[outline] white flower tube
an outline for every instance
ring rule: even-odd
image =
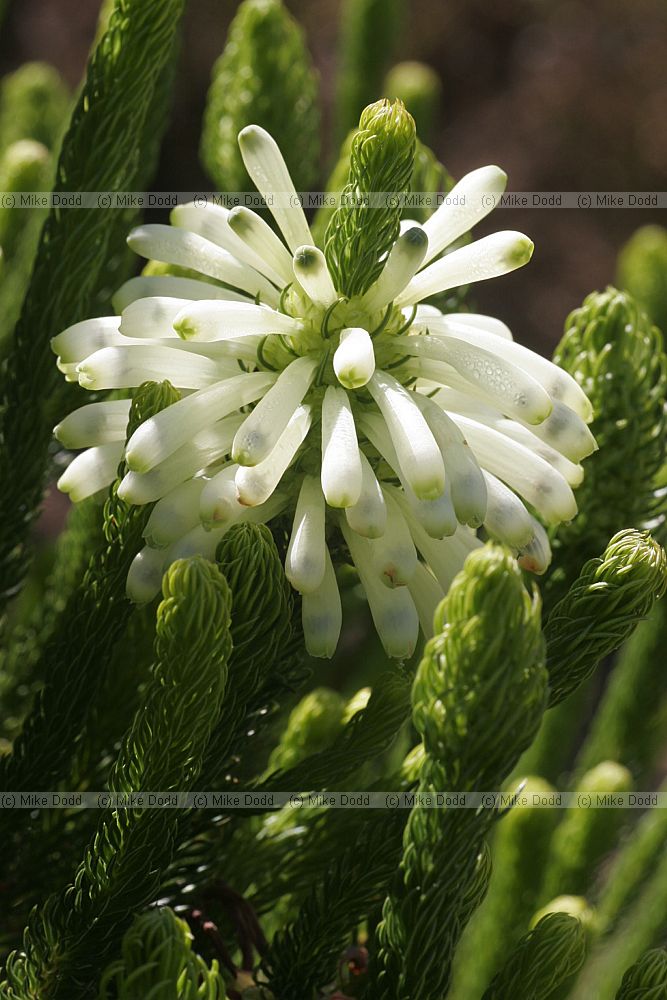
[[[198,389],[220,380],[219,369],[214,362],[199,355],[188,353],[160,345],[142,346],[106,347],[94,353],[78,364],[79,385],[87,389],[104,389],[133,388],[148,380],[155,381],[170,380],[176,387]]]
[[[458,337],[487,351],[493,353],[529,373],[542,385],[552,400],[559,400],[575,412],[586,422],[590,422],[593,415],[590,401],[573,377],[567,372],[528,348],[511,340],[500,338],[493,333],[445,316],[442,322],[434,323],[431,332],[437,335],[442,331],[442,335]]]
[[[135,556],[130,566],[126,582],[126,594],[130,601],[140,605],[150,603],[161,591],[163,575],[166,568],[165,552],[151,547],[147,545]]]
[[[448,591],[453,579],[462,567],[466,554],[482,544],[469,529],[460,527],[449,537],[442,539],[435,538],[428,533],[420,522],[411,508],[408,500],[402,492],[394,487],[388,488],[402,512],[417,548],[431,569],[444,593]]]
[[[575,464],[597,449],[597,444],[588,427],[580,417],[559,401],[554,401],[552,412],[542,423],[535,425],[515,417],[507,419],[497,405],[493,406],[487,394],[463,379],[457,372],[435,362],[431,362],[439,370],[429,373],[449,383],[440,387],[435,396],[436,401],[448,411],[456,412],[492,426],[527,444],[528,438],[520,435],[524,430],[533,438],[537,439]],[[538,447],[531,444],[535,451]]]
[[[193,528],[170,546],[166,553],[166,564],[170,565],[173,561],[183,558],[189,558],[194,555],[201,555],[209,559],[214,559],[220,540],[235,522],[230,521],[211,529],[207,529],[202,524]],[[276,493],[267,503],[252,509],[247,509],[239,520],[255,523],[267,523],[272,519],[282,513],[286,505],[286,498]]]
[[[429,243],[428,250],[424,263],[426,264],[490,213],[495,207],[507,184],[507,174],[494,164],[468,172],[445,196],[445,201],[430,217],[424,224]]]
[[[436,610],[445,595],[441,587],[432,573],[424,563],[418,562],[415,572],[408,584],[408,588],[416,607],[422,631],[427,639],[432,637],[434,633],[433,623]]]
[[[146,473],[128,471],[118,488],[118,496],[127,502],[139,505],[158,500],[177,486],[229,452],[232,440],[243,416],[236,414],[232,414],[196,435],[157,466]]]
[[[547,419],[539,425],[530,427],[530,431],[536,436],[567,457],[570,461],[577,463],[591,454],[598,450],[597,442],[584,420],[566,405],[559,401],[554,401],[553,410]]]
[[[342,607],[339,590],[329,551],[325,546],[325,568],[323,578],[317,589],[302,596],[302,623],[306,648],[309,655],[316,657],[330,658],[336,650],[342,625]]]
[[[107,487],[114,481],[123,452],[124,441],[116,441],[88,449],[74,458],[57,483],[58,489],[68,494],[73,502],[79,502]]]
[[[126,456],[128,467],[134,471],[145,473],[149,471],[187,442],[195,435],[243,406],[250,404],[263,395],[276,379],[273,373],[246,373],[237,375],[200,390],[176,402],[140,424],[128,442]]]
[[[543,527],[537,520],[533,519],[535,535],[532,541],[525,547],[519,551],[518,563],[526,571],[540,575],[547,571],[551,561],[551,547],[547,533]]]
[[[140,275],[127,280],[111,298],[112,306],[117,313],[121,313],[134,302],[143,298],[162,297],[179,298],[188,300],[211,299],[220,299],[232,301],[249,301],[247,296],[201,279],[189,278],[173,275]]]
[[[233,255],[236,259],[257,271],[279,287],[283,285],[281,275],[275,271],[265,258],[257,253],[242,240],[238,236],[229,225],[229,210],[222,206],[209,204],[200,205],[190,202],[174,208],[169,216],[172,225],[195,233],[216,244]]]
[[[477,347],[460,337],[406,336],[400,346],[408,355],[427,358],[453,367],[465,380],[485,394],[486,398],[505,413],[524,420],[531,424],[538,424],[545,420],[553,410],[553,402],[540,382],[520,367],[487,350]],[[447,373],[443,372],[439,379],[444,385],[448,384]],[[425,368],[424,375],[429,377]]]
[[[330,385],[326,390],[322,404],[322,456],[321,479],[322,487],[326,501],[331,507],[346,508],[355,505],[361,497],[363,476],[361,461],[353,415],[347,393],[342,389]]]
[[[140,255],[147,258],[191,269],[214,278],[247,293],[252,299],[257,296],[271,305],[278,305],[279,295],[274,285],[264,276],[212,242],[194,233],[168,225],[151,224],[137,227],[130,234],[127,240],[129,247]]]
[[[311,385],[318,367],[318,360],[307,357],[300,357],[283,370],[274,384],[246,418],[240,428],[233,442],[232,455],[234,461],[244,466],[256,466],[266,458],[276,445],[295,411],[303,399]]]
[[[440,539],[451,536],[457,529],[458,523],[448,483],[442,495],[433,500],[422,500],[416,497],[407,484],[403,484],[405,494],[413,513],[430,537]]]
[[[197,525],[200,521],[200,499],[206,480],[200,477],[183,482],[155,504],[144,530],[143,535],[148,545],[157,549],[169,546]]]
[[[172,327],[183,340],[209,342],[242,338],[248,336],[275,334],[298,335],[302,329],[302,324],[297,320],[278,312],[268,307],[251,303],[232,303],[204,300],[186,305],[176,316]]]
[[[453,419],[465,434],[482,466],[517,492],[549,523],[554,524],[570,520],[576,515],[577,505],[571,488],[561,473],[541,457],[524,446],[489,427],[464,417],[454,415]]]
[[[384,417],[403,475],[416,496],[422,500],[433,500],[442,495],[445,488],[445,474],[443,460],[434,437],[410,392],[386,372],[376,371],[368,384],[369,390]]]
[[[469,446],[457,424],[452,420],[436,402],[416,391],[415,401],[422,411],[442,453],[451,493],[451,500],[459,522],[477,528],[483,523],[486,511],[487,495],[485,481],[474,453]]]
[[[370,539],[382,537],[386,529],[387,513],[383,492],[373,470],[363,451],[359,450],[362,471],[361,490],[358,501],[353,505],[345,508],[345,516],[350,528],[360,535]]]
[[[265,261],[280,276],[282,285],[290,284],[293,280],[292,257],[282,242],[267,223],[256,213],[242,206],[236,206],[230,212],[228,218],[229,226],[245,244]]]
[[[403,471],[384,421],[379,414],[363,413],[359,422],[360,428],[398,476],[412,511],[432,538],[440,538],[452,534],[456,529],[457,521],[447,481],[441,495],[432,500],[424,500],[417,497],[411,487]]]
[[[131,400],[110,400],[85,405],[74,411],[63,419],[54,429],[55,438],[65,447],[72,450],[96,445],[125,440]]]
[[[478,330],[482,330],[509,341],[513,341],[513,335],[509,327],[502,321],[495,317],[483,314],[473,313],[448,313],[446,317],[441,313],[442,319],[454,323],[462,323],[467,326],[471,326]]]
[[[266,458],[255,467],[240,467],[235,477],[239,500],[242,504],[253,507],[265,502],[276,488],[284,473],[291,463],[308,432],[312,418],[310,406],[301,404],[293,414],[287,426],[278,440],[274,448]]]
[[[379,277],[363,296],[363,306],[370,312],[382,309],[395,299],[411,280],[424,261],[428,245],[428,239],[423,228],[416,226],[404,232],[396,241],[389,254]]]
[[[340,340],[339,345],[334,354],[333,363],[334,371],[341,385],[348,389],[355,389],[366,385],[375,371],[375,358],[373,346],[369,333],[365,329],[359,327],[343,329],[340,334]]]
[[[293,265],[294,276],[312,301],[323,308],[327,308],[337,301],[338,295],[332,281],[324,255],[320,249],[314,246],[300,246],[294,254]]]
[[[292,586],[302,594],[315,592],[320,586],[325,575],[327,546],[325,540],[325,503],[319,480],[313,476],[304,476],[297,502],[285,564],[285,573]]]
[[[410,532],[400,509],[388,492],[385,496],[387,512],[387,523],[385,532],[381,537],[370,542],[371,555],[376,572],[384,584],[391,588],[408,584],[412,578],[417,567],[417,553]]]
[[[530,544],[535,536],[534,521],[519,498],[503,483],[492,474],[484,470],[488,496],[487,509],[484,525],[490,534],[511,548],[519,550]]]
[[[116,317],[102,317],[82,321],[69,327],[53,338],[50,343],[52,351],[59,356],[60,361],[64,364],[71,364],[80,362],[93,353],[109,346],[114,346],[124,342],[119,334],[120,318]]]
[[[237,520],[247,508],[240,504],[238,499],[235,478],[239,466],[235,463],[231,463],[211,478],[204,481],[204,486],[199,499],[199,517],[205,527],[213,527],[224,522]]]
[[[573,462],[535,433],[544,426],[529,427],[522,423],[505,417],[499,412],[492,410],[469,399],[454,391],[444,390],[438,394],[438,402],[462,416],[489,427],[502,435],[519,443],[546,461],[558,471],[573,488],[581,484],[584,474],[582,466]]]
[[[407,587],[388,588],[379,580],[373,564],[370,542],[349,528],[346,522],[341,518],[341,529],[362,583],[376,629],[386,653],[390,657],[403,659],[411,656],[415,648],[419,632],[419,620],[413,600]]]
[[[283,157],[277,144],[267,131],[256,125],[249,125],[240,132],[238,140],[242,158],[250,176],[258,190],[267,201],[267,206],[273,215],[289,247],[293,253],[302,245],[312,245],[313,239],[296,191]]]
[[[403,306],[411,305],[431,296],[462,285],[503,275],[524,265],[530,260],[535,245],[526,236],[517,232],[507,231],[493,234],[453,251],[420,271],[396,299],[396,305]]]
[[[185,299],[163,296],[138,299],[129,305],[122,313],[119,332],[126,337],[143,339],[171,339],[178,342],[178,336],[172,325],[175,318],[189,300]]]

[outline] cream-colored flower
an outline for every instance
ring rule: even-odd
[[[389,655],[405,658],[414,650],[420,626],[429,635],[433,610],[473,547],[480,527],[512,548],[526,567],[542,573],[551,558],[545,524],[570,520],[577,511],[573,490],[584,476],[580,461],[594,449],[589,401],[570,375],[517,343],[501,321],[472,313],[445,314],[421,301],[448,289],[506,273],[529,261],[533,243],[520,233],[500,232],[445,253],[491,206],[506,177],[496,166],[468,174],[425,225],[405,224],[376,282],[362,295],[347,299],[337,293],[322,251],[316,247],[278,147],[266,131],[252,125],[238,139],[248,171],[273,212],[282,239],[253,211],[192,203],[174,209],[170,225],[146,225],[134,230],[127,242],[141,256],[196,271],[201,279],[164,275],[133,278],[114,297],[119,316],[79,322],[54,338],[53,347],[64,375],[91,390],[132,389],[146,380],[169,380],[182,391],[182,400],[143,423],[124,446],[129,401],[105,400],[76,410],[55,429],[66,448],[83,449],[60,479],[59,485],[77,501],[110,485],[124,451],[129,470],[118,492],[130,504],[155,503],[146,528],[146,548],[134,559],[127,591],[137,601],[149,601],[158,591],[163,571],[174,559],[197,552],[213,557],[221,536],[235,521],[294,516],[285,573],[303,597],[303,623],[308,650],[326,657],[335,651],[341,626],[341,603],[329,549],[330,538],[341,533],[366,593],[378,633]]]

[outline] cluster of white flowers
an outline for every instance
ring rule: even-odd
[[[278,146],[265,130],[253,125],[240,132],[239,143],[248,172],[269,204],[284,241],[254,211],[191,203],[175,208],[168,225],[145,225],[131,233],[128,245],[145,258],[193,270],[202,278],[149,274],[127,281],[113,300],[119,316],[84,320],[55,337],[52,345],[64,376],[90,390],[128,390],[147,380],[170,380],[183,398],[141,425],[124,447],[129,400],[112,399],[83,406],[58,424],[55,436],[68,449],[81,449],[58,483],[76,501],[109,487],[124,453],[128,469],[118,495],[132,504],[155,503],[145,531],[146,546],[135,559],[128,578],[128,594],[139,603],[155,597],[164,569],[175,559],[199,552],[212,558],[223,533],[242,519],[267,522],[284,513],[294,517],[285,566],[287,577],[303,597],[303,622],[307,646],[313,655],[332,656],[338,641],[343,614],[329,544],[342,536],[362,583],[376,627],[389,656],[410,656],[421,628],[430,635],[433,611],[477,541],[479,526],[517,552],[524,567],[543,573],[551,557],[546,532],[526,504],[548,525],[570,520],[577,511],[573,490],[582,480],[581,460],[595,449],[589,400],[569,374],[517,343],[500,320],[471,313],[446,314],[420,302],[446,290],[508,272],[529,261],[533,244],[519,232],[501,232],[445,252],[490,210],[507,177],[495,166],[468,173],[424,226],[405,222],[377,280],[364,294],[347,300],[336,291],[322,251],[316,247]]]

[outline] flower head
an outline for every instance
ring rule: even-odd
[[[252,210],[193,203],[175,208],[169,225],[145,225],[131,232],[128,243],[141,256],[196,272],[196,276],[146,275],[129,280],[114,297],[119,315],[76,323],[52,341],[64,376],[91,390],[131,389],[148,379],[169,379],[184,397],[140,426],[124,447],[128,400],[105,400],[74,411],[55,430],[65,447],[87,449],[72,462],[58,484],[77,501],[109,485],[124,452],[129,471],[118,488],[121,498],[136,505],[156,502],[146,529],[146,546],[130,572],[127,591],[135,600],[149,600],[158,592],[163,571],[176,559],[196,552],[212,557],[222,536],[234,522],[294,518],[284,569],[302,597],[306,644],[313,655],[332,655],[341,628],[341,605],[329,544],[341,536],[359,573],[379,635],[389,655],[403,657],[414,651],[420,625],[430,635],[434,610],[469,552],[478,546],[477,528],[512,547],[525,567],[542,573],[551,557],[543,524],[570,520],[577,512],[573,491],[583,476],[580,461],[594,449],[589,401],[572,377],[516,342],[500,320],[471,313],[445,314],[422,301],[446,290],[511,271],[529,261],[533,243],[520,233],[501,232],[446,252],[490,208],[506,177],[496,166],[467,174],[424,225],[404,223],[369,284],[355,271],[355,292],[343,295],[324,254],[315,244],[278,146],[266,131],[253,125],[239,134],[244,165],[272,211],[280,236]]]

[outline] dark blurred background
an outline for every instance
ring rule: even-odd
[[[667,6],[663,0],[551,0],[412,0],[398,58],[423,60],[439,73],[443,86],[442,108],[433,147],[455,178],[479,165],[495,161],[510,173],[509,190],[664,190],[667,170]],[[613,280],[617,250],[639,224],[662,219],[657,210],[613,209],[507,209],[496,211],[479,232],[500,228],[522,229],[536,241],[536,251],[530,267],[474,290],[476,305],[509,321],[518,338],[546,353],[557,343],[565,316],[590,291]],[[171,123],[154,188],[183,190],[210,187],[197,160],[198,137],[211,66],[223,44],[236,4],[212,0],[190,0]],[[31,58],[50,61],[74,87],[81,77],[98,16],[98,0],[16,0],[11,6],[0,40],[0,74]],[[336,73],[339,0],[288,0],[287,5],[304,27],[321,79],[324,114],[325,169],[332,159],[332,108]]]

